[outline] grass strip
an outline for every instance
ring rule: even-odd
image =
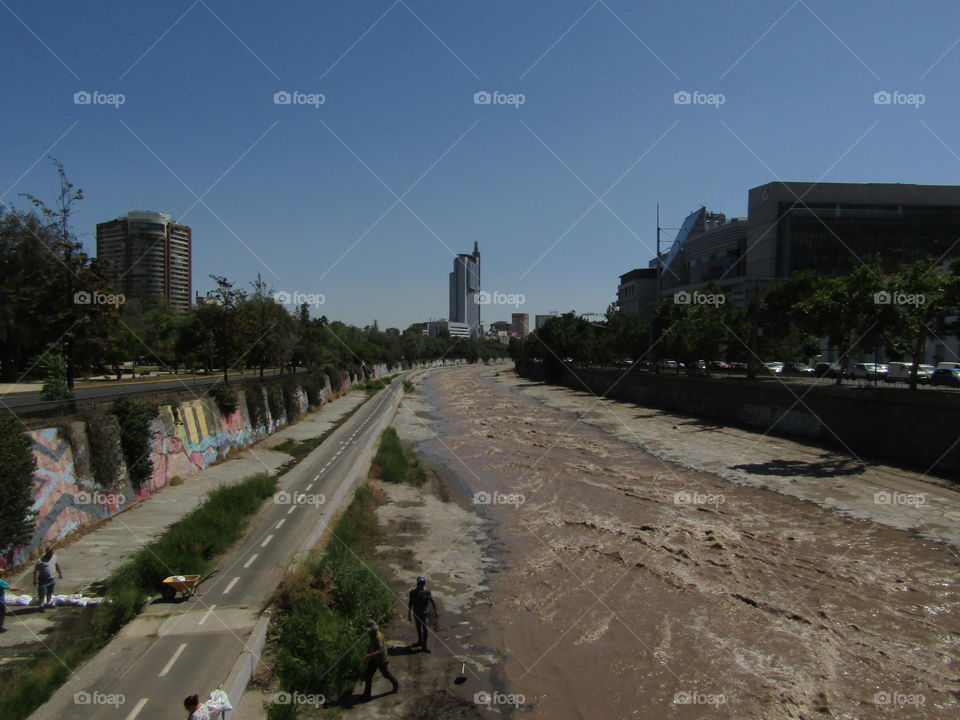
[[[394,428],[388,427],[382,434],[378,450],[373,460],[371,475],[379,478],[386,482],[397,483],[405,483],[420,487],[426,482],[426,475],[415,453],[403,446]]]

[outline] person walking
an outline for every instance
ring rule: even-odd
[[[429,613],[430,606],[432,606],[435,617],[439,615],[436,604],[430,590],[426,588],[426,580],[422,576],[417,578],[416,585],[409,593],[408,606],[408,622],[413,618],[416,627],[418,640],[412,647],[418,647],[425,653],[431,653],[427,646]]]
[[[0,633],[6,632],[5,623],[6,612],[5,593],[8,590],[14,590],[22,592],[22,589],[10,585],[8,581],[5,578],[6,572],[6,568],[0,568]]]
[[[370,620],[366,626],[369,637],[368,652],[363,656],[366,663],[364,675],[365,683],[365,688],[361,701],[370,701],[372,682],[375,673],[379,670],[385,679],[389,680],[392,684],[392,693],[398,692],[399,686],[398,680],[393,676],[388,667],[389,657],[385,639],[377,624],[374,620]]]
[[[33,581],[38,590],[38,596],[40,611],[43,612],[45,607],[53,607],[53,593],[56,584],[54,576],[54,570],[59,578],[63,578],[62,570],[55,556],[53,546],[47,546],[44,555],[35,563]]]

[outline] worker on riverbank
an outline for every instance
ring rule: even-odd
[[[54,576],[54,570],[59,578],[63,578],[62,570],[55,556],[53,547],[48,545],[44,554],[35,564],[33,576],[33,583],[37,587],[40,612],[43,612],[45,607],[53,607],[53,592],[56,584]]]
[[[363,656],[366,663],[364,676],[365,682],[365,688],[362,698],[363,702],[371,699],[371,691],[373,676],[379,670],[384,677],[392,683],[392,692],[396,693],[399,688],[399,682],[388,669],[389,656],[385,639],[376,622],[371,619],[366,626],[369,637],[368,652]]]
[[[426,580],[422,576],[417,578],[416,585],[409,593],[408,606],[408,622],[412,617],[416,626],[418,641],[413,647],[419,647],[424,653],[431,653],[427,646],[429,611],[431,605],[436,618],[439,614],[431,592],[426,586]]]

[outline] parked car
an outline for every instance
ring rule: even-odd
[[[814,376],[814,368],[802,362],[797,363],[786,363],[783,367],[781,374],[801,376]]]
[[[768,371],[775,374],[780,374],[784,367],[784,362],[766,362],[762,365]]]
[[[707,362],[703,360],[699,360],[691,363],[686,366],[686,371],[688,375],[708,375],[708,366]]]
[[[656,361],[654,368],[656,372],[672,372],[677,373],[683,365],[674,360],[666,359],[660,359]]]
[[[885,382],[902,382],[909,383],[912,370],[912,363],[901,363],[888,363],[888,371],[885,377]],[[935,368],[931,365],[925,364],[920,364],[917,368],[917,380],[918,384],[927,384]]]
[[[709,369],[712,371],[728,371],[733,369],[733,364],[720,360],[715,360],[709,362]]]
[[[937,386],[960,387],[960,368],[952,367],[938,368],[930,375],[929,385]]]
[[[831,379],[844,378],[844,372],[839,363],[819,362],[814,367],[814,375],[817,377],[823,377]]]
[[[849,376],[853,379],[877,380],[885,377],[887,370],[887,366],[876,363],[856,363],[849,369]]]

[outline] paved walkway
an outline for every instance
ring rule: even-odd
[[[302,440],[319,437],[366,400],[366,393],[357,390],[340,397],[295,424],[282,429],[251,447],[243,450],[238,457],[210,467],[186,480],[183,484],[167,488],[108,520],[58,550],[57,556],[64,573],[64,579],[58,581],[55,593],[70,594],[85,591],[92,583],[103,580],[130,556],[200,504],[210,491],[221,485],[232,485],[258,473],[273,473],[292,459],[290,455],[269,449],[287,439]],[[34,605],[29,607],[8,606],[7,633],[0,635],[0,649],[37,642],[50,629],[58,614],[57,608],[40,614]],[[28,594],[36,596],[32,581],[32,566],[9,578],[10,585],[28,589]]]

